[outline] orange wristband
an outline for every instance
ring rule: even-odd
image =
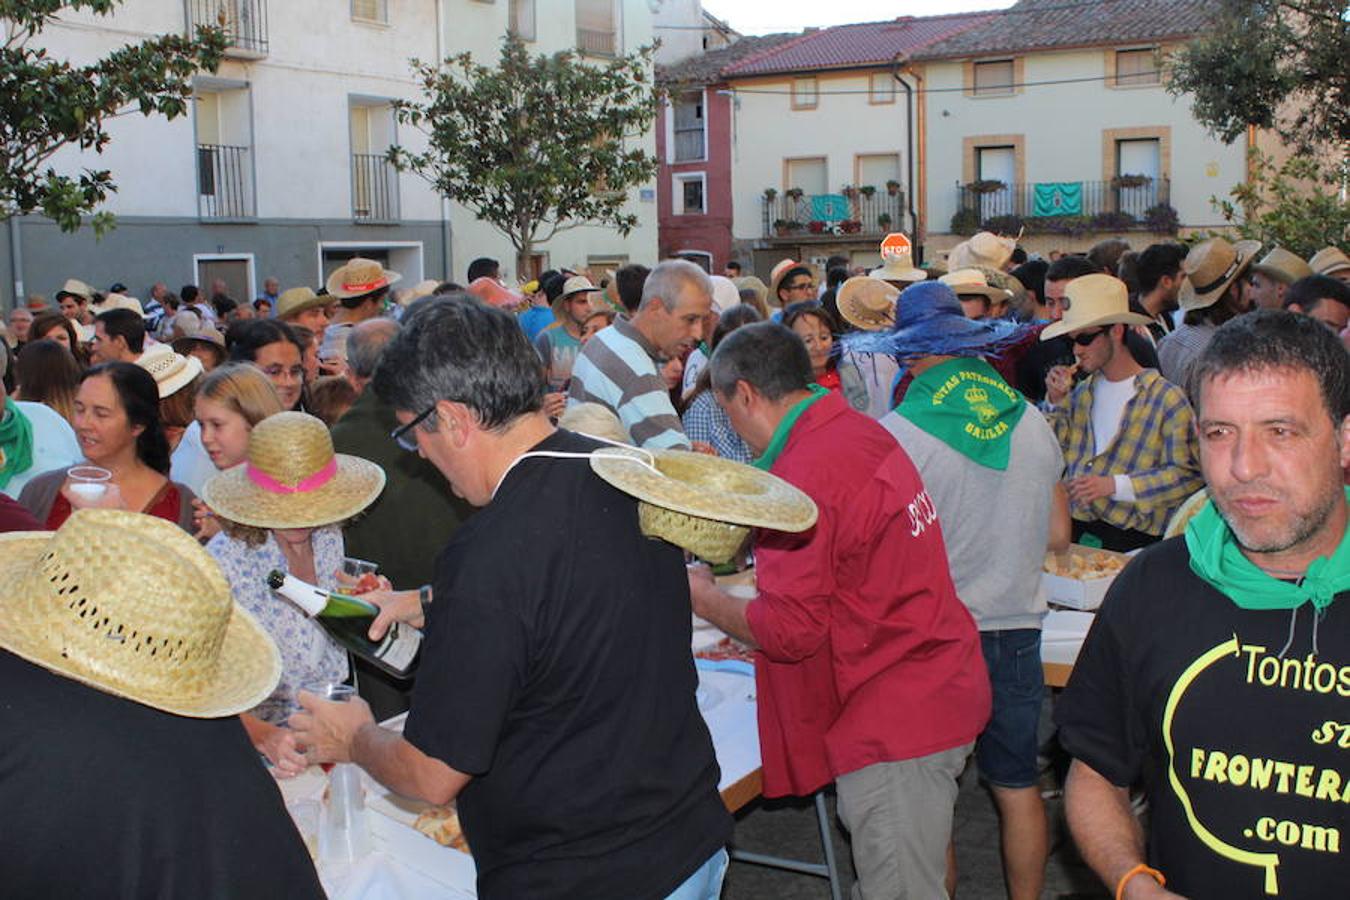
[[[1165,876],[1159,871],[1143,863],[1139,863],[1125,873],[1119,880],[1115,893],[1115,900],[1122,900],[1126,886],[1131,878],[1142,873],[1150,876],[1161,886],[1166,886]]]

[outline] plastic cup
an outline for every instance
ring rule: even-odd
[[[321,699],[333,702],[347,702],[357,695],[356,689],[351,685],[340,683],[323,681],[325,682],[312,682],[301,685],[300,690],[313,694]]]
[[[375,574],[378,570],[380,566],[376,563],[352,557],[344,557],[343,562],[343,573],[356,579],[366,574]]]
[[[97,466],[86,465],[71,467],[67,472],[67,481],[68,495],[72,506],[79,508],[96,506],[105,498],[111,481],[112,473],[108,470]]]

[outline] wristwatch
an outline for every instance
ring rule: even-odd
[[[433,598],[432,586],[428,584],[424,584],[418,588],[419,600],[425,624],[425,620],[428,615]]]

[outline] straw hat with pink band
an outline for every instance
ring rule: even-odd
[[[220,517],[245,526],[273,529],[318,527],[342,521],[364,510],[380,495],[386,481],[382,467],[359,457],[335,453],[329,431],[321,420],[303,413],[287,411],[265,418],[251,431],[246,462],[213,476],[203,487],[202,499]]]

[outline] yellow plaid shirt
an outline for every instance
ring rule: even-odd
[[[1081,522],[1102,521],[1114,526],[1161,536],[1174,509],[1204,484],[1199,468],[1193,410],[1182,390],[1164,379],[1156,370],[1146,369],[1135,378],[1135,394],[1126,405],[1117,434],[1108,447],[1098,453],[1093,433],[1092,410],[1097,373],[1074,389],[1065,406],[1053,407],[1047,415],[1062,446],[1066,464],[1066,479],[1084,475],[1128,475],[1135,495],[1134,502],[1116,501],[1109,496],[1085,505],[1073,504],[1072,515]]]

